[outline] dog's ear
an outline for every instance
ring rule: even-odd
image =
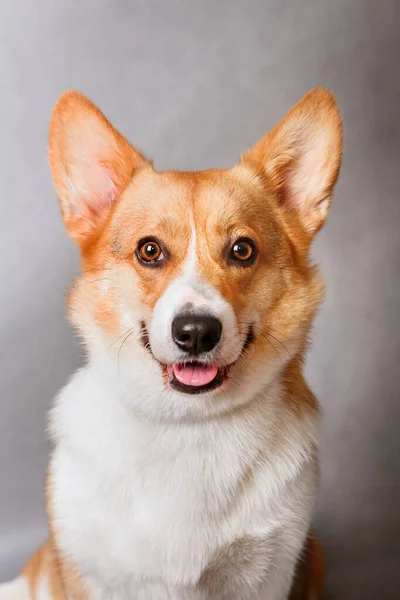
[[[50,164],[60,203],[65,226],[70,236],[81,244],[91,236],[108,216],[113,205],[130,181],[135,170],[149,164],[107,120],[104,116],[88,99],[78,92],[71,91],[63,94],[58,101],[53,113],[50,126],[49,145]]]
[[[274,128],[243,157],[243,161],[250,161],[269,181],[276,193],[280,208],[284,211],[296,215],[305,231],[312,236],[320,229],[326,219],[331,200],[333,188],[339,173],[342,150],[342,128],[339,110],[335,100],[331,93],[323,88],[314,88],[296,104],[282,121]]]

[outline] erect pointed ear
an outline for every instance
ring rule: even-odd
[[[342,128],[339,110],[334,98],[328,90],[320,87],[312,90],[301,99],[291,110],[286,117],[243,157],[243,161],[249,161],[266,176],[276,192],[280,207],[285,211],[296,214],[305,231],[312,236],[320,229],[326,219],[331,200],[333,189],[339,173],[342,150]]]
[[[86,98],[78,92],[71,91],[63,94],[58,101],[53,113],[50,126],[49,147],[50,164],[61,207],[61,211],[67,231],[72,238],[81,243],[94,233],[101,223],[108,215],[113,204],[118,198],[131,179],[134,171],[148,164],[142,155],[131,146],[123,136],[116,131],[100,111]]]

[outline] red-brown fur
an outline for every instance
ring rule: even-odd
[[[325,221],[333,188],[339,172],[341,149],[341,124],[336,104],[329,92],[319,88],[306,95],[278,126],[269,133],[230,170],[213,170],[196,173],[160,173],[114,129],[97,108],[81,95],[74,92],[65,94],[58,103],[52,118],[50,141],[50,161],[67,230],[80,246],[82,258],[82,276],[76,281],[70,296],[71,319],[80,332],[84,332],[91,321],[95,320],[113,343],[121,334],[120,303],[139,303],[147,308],[149,315],[158,299],[179,270],[186,256],[192,230],[191,213],[195,222],[200,276],[216,288],[233,307],[239,322],[248,304],[255,306],[263,318],[249,353],[250,359],[266,361],[277,353],[293,354],[283,374],[284,397],[295,411],[316,410],[316,402],[302,375],[302,365],[310,325],[323,294],[323,286],[309,258],[310,243]],[[65,588],[73,600],[86,600],[87,593],[79,576],[78,565],[71,565],[69,558],[55,552],[57,532],[53,532],[52,539],[29,562],[24,572],[34,598],[34,592],[42,573],[47,572],[55,600],[63,598]],[[316,541],[309,537],[304,563],[294,584],[291,600],[311,600],[320,596],[323,585],[323,563],[321,551]],[[259,255],[253,267],[248,269],[230,269],[224,258],[224,249],[239,236],[251,236],[258,245]],[[133,258],[142,233],[161,240],[170,253],[170,259],[163,269],[148,269]],[[93,138],[93,156],[87,164],[77,150],[84,136]],[[80,175],[73,191],[68,180],[75,168]],[[302,152],[314,137],[318,140],[313,151]],[[107,291],[102,290],[98,280],[107,279]],[[324,181],[323,189],[316,184],[316,177]],[[49,519],[51,524],[51,505],[49,501]]]

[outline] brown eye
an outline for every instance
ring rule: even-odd
[[[235,262],[236,264],[241,263],[242,266],[246,266],[251,264],[254,262],[257,253],[255,244],[252,239],[247,238],[243,238],[236,241],[233,245],[230,252],[230,260]]]
[[[139,243],[137,255],[140,261],[149,265],[159,264],[164,258],[164,256],[160,245],[157,241],[151,240],[146,240]]]

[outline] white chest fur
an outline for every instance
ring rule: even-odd
[[[57,443],[51,466],[52,495],[54,526],[59,547],[70,556],[92,587],[96,598],[190,599],[261,598],[268,592],[268,600],[281,600],[287,594],[294,565],[309,525],[316,479],[315,438],[318,420],[314,414],[299,416],[290,411],[280,397],[278,387],[231,414],[200,423],[154,424],[140,418],[112,392],[96,382],[95,374],[88,369],[79,372],[61,394],[52,415],[52,431]]]

